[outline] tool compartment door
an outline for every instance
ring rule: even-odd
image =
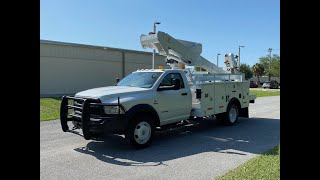
[[[250,86],[249,82],[244,82],[242,83],[243,95],[242,104],[242,108],[248,107],[249,105],[250,100],[249,97],[250,99],[249,90],[249,86]]]
[[[201,109],[202,111],[204,116],[207,116],[215,114],[215,110],[214,105],[215,104],[214,99],[214,84],[202,84],[201,87]]]
[[[226,96],[226,84],[224,83],[216,83],[215,86],[214,90],[215,94],[214,93],[215,109],[215,114],[217,114],[222,113],[226,111],[226,105],[227,101]]]

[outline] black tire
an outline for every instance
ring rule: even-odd
[[[137,149],[140,149],[148,147],[152,142],[153,137],[155,128],[152,117],[148,115],[138,115],[133,118],[129,124],[127,131],[125,134],[125,138],[127,139],[129,144]]]
[[[228,105],[227,111],[228,112],[224,113],[224,118],[223,120],[225,125],[230,126],[235,125],[237,121],[239,116],[239,107],[235,104],[233,103]]]

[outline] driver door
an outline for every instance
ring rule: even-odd
[[[168,89],[165,89],[157,92],[158,106],[157,104],[158,109],[158,113],[161,120],[161,125],[173,123],[188,119],[189,118],[192,106],[192,101],[191,92],[189,88],[186,88],[182,77],[180,73],[168,73],[162,80],[158,88],[169,87]],[[176,90],[169,88],[174,86],[173,81],[173,79],[179,79],[180,81],[180,88]]]

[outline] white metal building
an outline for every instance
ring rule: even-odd
[[[40,40],[40,97],[71,94],[88,89],[98,87],[114,85],[116,82],[116,78],[121,78],[138,69],[150,69],[152,66],[152,53],[148,52],[114,48],[79,44],[60,42],[44,40]],[[156,54],[155,59],[155,68],[159,67],[159,65],[166,66],[165,61],[165,57]]]

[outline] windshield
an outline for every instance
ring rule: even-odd
[[[156,81],[163,72],[136,72],[132,73],[120,81],[117,85],[120,86],[140,87],[143,88],[151,88]]]

